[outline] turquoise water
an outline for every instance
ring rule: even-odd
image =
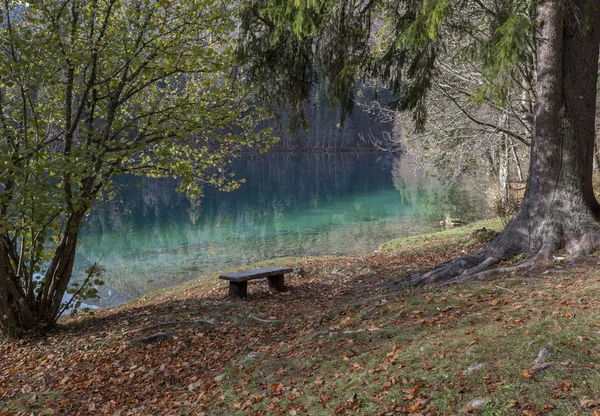
[[[439,230],[439,221],[447,212],[467,220],[481,217],[480,204],[461,189],[442,187],[391,154],[273,154],[246,158],[237,162],[233,169],[248,181],[238,190],[227,194],[207,189],[205,199],[193,203],[183,195],[174,192],[176,182],[172,180],[145,180],[140,187],[140,178],[121,178],[116,202],[98,204],[83,232],[77,262],[80,269],[96,261],[105,268],[105,280],[112,293],[121,292],[128,296],[136,296],[207,274],[277,257],[332,254],[356,254],[376,250],[381,243],[399,237]]]

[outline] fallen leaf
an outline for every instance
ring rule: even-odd
[[[419,400],[415,403],[407,408],[407,411],[410,413],[415,413],[419,411],[423,406],[426,402],[427,401],[422,399],[420,400]]]
[[[529,370],[525,369],[523,369],[522,372],[522,376],[527,379],[530,379],[534,377],[534,376]]]
[[[403,398],[404,401],[410,401],[414,399],[418,387],[414,386],[416,387],[414,387],[410,389],[402,389],[402,392],[406,393],[406,394]]]
[[[484,407],[486,403],[485,399],[481,398],[477,398],[472,400],[465,406],[466,411],[470,413],[483,408]]]
[[[572,381],[569,379],[568,379],[561,381],[559,384],[561,390],[564,391],[568,391],[570,390],[572,386]]]
[[[579,403],[581,407],[588,408],[597,407],[598,405],[598,401],[593,400],[585,398],[582,398]]]

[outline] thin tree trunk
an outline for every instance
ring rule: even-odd
[[[515,162],[515,164],[517,171],[517,177],[519,181],[519,182],[523,182],[524,179],[520,162],[520,160],[516,151],[516,146],[512,139],[510,141],[510,146],[513,158]]]
[[[502,206],[506,206],[509,196],[509,159],[508,155],[509,145],[509,139],[506,134],[502,134],[499,147],[498,148],[499,155],[498,162],[498,176],[500,192],[500,195]],[[507,128],[508,117],[504,114],[502,117],[501,123],[503,127]]]
[[[83,215],[79,213],[69,215],[65,228],[65,233],[60,245],[56,249],[54,257],[49,267],[43,280],[43,287],[41,295],[38,299],[37,319],[41,324],[50,326],[54,324],[54,320],[59,310],[62,299],[67,287],[72,273],[79,231],[83,219]]]

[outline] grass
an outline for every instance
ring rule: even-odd
[[[458,243],[465,242],[465,237],[478,230],[485,228],[489,230],[500,231],[503,227],[502,221],[498,218],[488,220],[480,221],[459,227],[455,227],[447,229],[441,232],[430,233],[421,235],[396,239],[386,243],[381,246],[381,250],[407,252],[417,251],[421,252],[430,250],[432,248],[439,249],[440,246],[446,246],[453,245]]]
[[[93,414],[96,408],[109,413],[119,410],[133,414],[256,415],[398,415],[407,414],[452,415],[473,414],[490,415],[600,415],[600,276],[596,269],[600,259],[597,254],[585,258],[573,268],[558,260],[496,280],[439,288],[415,288],[398,284],[445,259],[480,248],[483,244],[471,235],[477,228],[500,229],[500,221],[489,221],[433,234],[393,241],[383,246],[381,252],[355,257],[288,258],[262,263],[256,266],[298,264],[308,271],[308,275],[285,278],[290,290],[282,294],[269,293],[263,283],[250,284],[248,301],[225,298],[226,285],[214,277],[164,290],[121,307],[69,321],[61,333],[42,342],[36,339],[0,348],[5,361],[4,373],[0,372],[0,412],[19,414],[80,409],[74,413]],[[216,329],[175,327],[178,338],[140,347],[131,344],[133,337],[149,333],[127,333],[154,322],[212,319],[220,325]],[[549,351],[545,359],[551,366],[530,376],[531,371],[542,347]],[[45,373],[46,382],[38,381],[40,369],[60,366],[59,374]],[[32,399],[33,391],[47,392]],[[257,322],[255,316],[273,323]],[[22,359],[35,356],[37,362]]]

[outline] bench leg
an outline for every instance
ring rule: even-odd
[[[229,295],[233,297],[246,298],[247,298],[247,281],[241,282],[236,282],[230,281],[229,284]]]
[[[269,290],[270,289],[281,292],[285,290],[284,281],[284,275],[273,275],[275,276],[271,276],[267,277]]]

